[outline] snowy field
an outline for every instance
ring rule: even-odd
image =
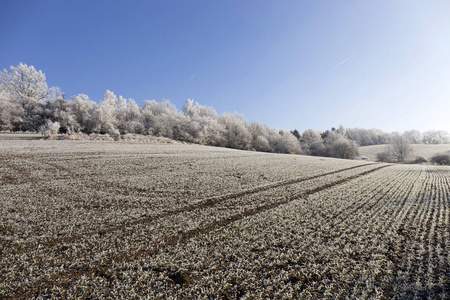
[[[448,299],[450,294],[450,168],[427,165],[395,165],[294,155],[271,154],[183,144],[145,144],[96,141],[23,140],[0,140],[0,298],[33,299],[165,298],[182,299],[346,299]]]

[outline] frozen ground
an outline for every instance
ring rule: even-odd
[[[120,143],[105,141],[1,140],[0,145],[0,250],[0,298],[38,298],[42,299],[91,298],[124,298],[223,299],[322,298],[379,299],[448,298],[450,291],[449,255],[450,227],[450,167],[394,165],[293,155],[270,154],[193,145]]]

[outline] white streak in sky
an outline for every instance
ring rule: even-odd
[[[192,79],[196,77],[196,74],[195,74],[189,78],[187,82],[191,81]]]
[[[349,58],[346,58],[346,59],[342,61],[336,65],[332,68],[329,70],[331,71],[339,67],[343,64],[349,60]]]

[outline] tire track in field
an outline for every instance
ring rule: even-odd
[[[17,164],[11,164],[11,161],[15,159],[22,163],[28,162],[39,165],[42,165],[45,170],[51,171],[55,170],[59,173],[60,172],[64,174],[59,174],[60,177],[52,178],[52,180],[60,179],[64,180],[70,178],[78,180],[88,178],[93,175],[92,173],[80,174],[74,173],[73,169],[69,167],[62,166],[56,162],[52,162],[53,156],[41,156],[37,157],[32,153],[28,154],[23,154],[1,155],[0,158],[6,161],[2,164],[6,167],[13,170],[22,175],[31,183],[36,183],[43,180],[42,179],[33,175],[30,171],[22,167]],[[84,158],[80,156],[81,157],[70,158],[73,160],[80,159],[80,160]],[[64,154],[57,153],[54,155],[62,155]],[[92,159],[92,153],[86,153],[90,154]],[[95,172],[94,175],[98,175]]]
[[[351,238],[353,233],[355,236],[370,236],[375,230],[379,237],[378,242],[381,245],[388,246],[390,250],[386,254],[388,260],[394,262],[389,267],[389,271],[385,273],[383,280],[389,280],[390,284],[388,284],[382,288],[388,298],[400,297],[393,292],[402,290],[405,285],[397,285],[396,289],[391,287],[401,280],[400,276],[405,270],[398,273],[401,264],[408,255],[405,251],[411,244],[412,238],[406,238],[401,235],[397,240],[395,235],[386,234],[391,230],[397,230],[400,225],[396,224],[398,214],[403,224],[406,216],[399,213],[404,209],[410,211],[423,198],[429,197],[432,193],[426,189],[428,180],[420,180],[420,184],[416,186],[416,182],[419,178],[424,179],[423,170],[416,174],[404,171],[393,176],[395,178],[400,178],[401,180],[393,182],[386,179],[378,184],[377,194],[375,198],[371,199],[367,206],[363,205],[362,209],[374,212],[369,219],[360,218],[361,215],[350,213],[351,218],[345,219],[346,222],[341,224],[341,228],[350,228],[339,235],[331,235],[333,239],[338,238],[342,236]],[[442,259],[440,269],[431,269],[429,265],[422,268],[426,276],[423,281],[428,283],[426,289],[429,297],[434,299],[447,293],[449,288],[438,286],[436,278],[429,275],[431,274],[443,275],[442,270],[450,270],[444,259]],[[428,253],[428,262],[437,261],[435,237],[431,234],[430,236],[422,237],[423,242],[427,242],[425,249],[434,249],[434,254]],[[431,224],[421,225],[426,228],[433,230],[433,224],[437,224],[437,213],[434,212]],[[434,186],[444,191],[449,186],[435,181]],[[445,193],[436,191],[440,201]],[[264,273],[264,268],[269,268],[269,265],[264,265],[258,270]],[[358,252],[356,259],[363,263],[364,262]],[[392,205],[394,199],[401,200],[398,204]],[[319,221],[322,226],[329,220],[323,222]],[[391,250],[391,244],[393,244],[395,250]],[[424,292],[417,296],[425,296]],[[289,262],[283,267],[288,268]],[[335,223],[341,223],[336,218]],[[432,205],[439,205],[436,201]],[[364,259],[370,259],[370,257],[365,256]],[[365,190],[359,192],[361,195]],[[411,284],[415,283],[413,278]],[[335,216],[339,216],[338,212]],[[403,177],[407,180],[402,180]],[[384,185],[387,180],[386,186]]]
[[[313,194],[336,186],[377,171],[391,165],[382,165],[377,167],[312,189],[297,193],[287,198],[274,202],[265,204],[228,217],[214,222],[208,223],[186,231],[176,235],[166,237],[156,246],[150,249],[144,249],[128,253],[125,250],[117,252],[102,261],[100,265],[93,262],[85,265],[68,269],[69,274],[51,274],[52,279],[42,277],[32,282],[32,289],[28,286],[20,285],[15,287],[17,295],[21,296],[34,295],[40,291],[50,289],[55,286],[55,276],[57,276],[61,285],[70,285],[76,280],[88,274],[94,274],[105,278],[109,280],[113,277],[110,275],[111,265],[121,262],[142,257],[156,255],[161,249],[173,246],[197,236],[211,232],[248,217],[254,216],[288,203]],[[175,210],[170,212],[161,214],[152,218],[136,220],[132,224],[140,224],[144,222],[154,221],[164,217],[171,213],[175,214],[180,210]],[[328,175],[344,171],[344,170],[313,176],[313,178],[304,179],[301,181],[319,178]],[[252,192],[247,191],[239,193],[245,195],[259,192],[259,189],[251,189],[258,191]],[[115,230],[131,225],[128,223],[126,224],[117,226]],[[86,237],[86,234],[80,234],[80,237]],[[361,166],[356,166],[348,169],[353,169]],[[50,246],[56,244],[54,240]],[[227,197],[233,197],[230,195],[224,195]],[[207,207],[212,205],[206,203]],[[65,238],[57,240],[64,241]],[[74,239],[71,236],[70,240]],[[185,210],[180,209],[181,212]]]
[[[434,191],[428,191],[426,187],[429,180],[421,180],[420,187],[415,185],[417,179],[423,176],[423,171],[417,174],[405,174],[410,172],[404,171],[393,177],[398,178],[407,177],[406,182],[402,181],[389,182],[389,179],[385,179],[386,187],[384,182],[380,182],[375,196],[370,198],[368,202],[359,207],[365,211],[374,212],[369,219],[360,218],[355,212],[348,213],[349,218],[344,218],[345,222],[341,224],[340,228],[349,228],[336,235],[331,235],[331,239],[339,239],[343,236],[352,239],[351,236],[369,236],[374,230],[379,234],[386,233],[390,230],[397,230],[399,225],[394,223],[402,209],[407,209],[408,211],[424,198],[430,198]],[[430,268],[430,263],[439,259],[436,253],[436,235],[433,235],[433,224],[436,225],[438,213],[434,211],[432,213],[433,217],[426,219],[430,222],[421,226],[432,233],[424,237],[423,232],[420,236],[424,249],[429,251],[422,254],[422,268],[425,274],[422,281],[428,284],[426,288],[429,297],[436,298],[438,294],[442,295],[449,292],[445,287],[438,287],[436,274],[442,275],[442,270],[449,270],[448,264],[445,264],[445,258],[442,262],[440,272],[438,268]],[[398,272],[402,263],[408,256],[405,251],[409,245],[410,248],[412,239],[406,239],[401,235],[402,239],[394,239],[388,234],[386,237],[380,236],[378,243],[389,246],[390,250],[392,243],[395,251],[389,250],[386,255],[388,259],[394,263],[390,266],[390,270],[384,277],[384,281],[389,277],[390,284],[386,285],[383,289],[388,298],[394,298],[395,294],[392,286],[400,280]],[[439,187],[439,191],[435,191],[440,201],[445,192],[441,191],[449,187],[441,184],[443,182],[436,182],[438,178],[433,178],[435,187]],[[344,217],[338,212],[330,219],[336,218],[331,221],[329,219],[318,222],[323,226],[325,223],[334,224],[341,222],[336,217]],[[390,214],[394,198],[402,201],[394,206],[394,208]],[[264,273],[264,269],[271,267],[268,265],[262,265],[257,271]],[[431,205],[435,208],[439,201],[434,201]],[[429,260],[428,265],[423,265],[426,257]],[[355,259],[362,260],[359,252]],[[424,290],[417,296],[425,296]],[[288,263],[282,267],[287,269],[290,264]],[[398,285],[397,292],[401,289],[402,285]],[[404,223],[405,216],[399,219]],[[414,284],[414,278],[408,278]],[[364,189],[358,193],[365,193]],[[364,256],[366,260],[371,257]],[[388,275],[391,270],[393,275]]]
[[[235,193],[230,193],[222,195],[214,196],[210,196],[203,200],[200,200],[196,205],[202,202],[212,202],[228,200],[234,198],[252,194],[276,188],[290,185],[303,182],[309,180],[316,179],[325,176],[347,171],[354,169],[371,165],[377,165],[380,163],[367,163],[365,164],[359,165],[347,168],[340,169],[333,171],[312,176],[308,177],[303,177],[271,183],[261,186],[254,188],[248,189]],[[109,187],[119,188],[115,192],[126,196],[130,195],[131,192],[127,190],[129,188],[123,185],[106,182],[107,183],[102,183],[104,186]],[[133,187],[132,190],[138,193],[155,193],[155,190],[149,188]],[[164,193],[166,191],[160,191],[160,193]],[[125,191],[119,190],[121,189]]]
[[[33,156],[33,154],[26,155],[24,154],[17,154],[15,155],[9,155],[5,157],[1,157],[0,159],[4,159],[3,166],[4,166],[16,172],[16,173],[22,177],[16,178],[5,178],[11,180],[5,180],[7,184],[19,184],[27,182],[34,184],[36,184],[43,180],[43,178],[33,175],[35,167],[31,171],[28,169],[20,165],[27,162],[32,164],[43,165],[46,170],[55,170],[66,173],[62,175],[57,179],[77,178],[69,168],[63,167],[55,163],[47,161],[41,161],[42,158],[37,158]],[[17,159],[19,163],[12,162]]]
[[[306,196],[319,192],[390,166],[391,165],[383,165],[360,173],[305,191],[296,194],[282,200],[262,205],[231,216],[218,221],[212,222],[178,234],[164,238],[158,245],[148,250],[140,250],[129,253],[122,251],[117,252],[103,261],[100,265],[94,262],[80,266],[72,267],[68,269],[65,275],[62,274],[58,275],[59,280],[62,285],[70,284],[81,277],[90,274],[95,274],[106,278],[110,278],[108,269],[115,263],[132,259],[141,256],[150,256],[158,253],[161,248],[173,246],[196,236],[221,228],[244,218],[253,216],[275,208]],[[55,284],[54,280],[49,279],[45,276],[36,279],[32,283],[32,288],[30,291],[30,285],[20,285],[15,287],[18,296],[35,295],[44,289],[50,289]],[[75,239],[89,237],[97,232],[83,233],[41,242],[40,246],[54,246],[61,242],[71,242]],[[140,224],[160,219],[169,215],[176,215],[177,213],[185,211],[186,208],[171,211],[153,217],[136,220],[132,224]],[[237,194],[246,195],[270,189],[270,187],[262,187],[238,193],[225,195],[220,198],[215,200],[223,201],[224,197],[232,199]],[[299,182],[318,178],[372,164],[365,164],[310,177],[301,179],[300,178]],[[214,205],[210,202],[204,202],[212,199],[208,199],[202,201],[193,207],[189,207],[188,211],[204,205],[207,207]],[[24,248],[18,249],[13,253],[16,255],[26,252],[32,251],[29,246]],[[111,231],[118,230],[131,224],[129,222],[114,227]],[[283,183],[276,183],[271,185],[283,186]],[[48,255],[54,250],[49,250]],[[54,279],[55,274],[51,275]],[[33,294],[29,293],[33,290]]]
[[[318,229],[319,232],[325,230],[322,228],[333,228],[331,233],[327,229],[322,233],[326,236],[321,242],[315,239],[314,243],[325,243],[334,245],[339,241],[344,241],[345,244],[353,245],[354,241],[357,236],[371,236],[361,231],[368,229],[374,230],[381,226],[372,220],[369,226],[369,220],[361,216],[360,212],[369,212],[373,211],[375,214],[379,214],[380,210],[386,210],[385,206],[389,204],[390,197],[386,198],[394,189],[395,193],[405,194],[410,192],[400,190],[402,184],[397,181],[392,181],[390,176],[385,176],[379,183],[372,175],[372,179],[358,191],[357,199],[353,201],[351,205],[345,207],[341,207],[338,212],[334,213],[331,208],[323,213],[328,216],[324,218],[319,217],[316,221],[311,222],[321,224],[321,229]],[[348,260],[363,264],[372,258],[364,252],[355,251],[356,254],[350,254]],[[257,272],[264,274],[268,272],[273,266],[269,264],[260,264]],[[291,266],[298,264],[291,261],[286,262],[276,267],[288,272]],[[396,170],[394,178],[398,178],[398,176],[404,175],[405,171],[400,172]],[[330,200],[324,204],[324,209],[329,209]],[[308,248],[309,244],[302,244],[302,249]],[[359,200],[360,195],[372,195],[369,197],[363,197]],[[347,193],[345,197],[351,197],[351,193]],[[360,182],[357,186],[363,186]],[[350,210],[347,209],[353,207],[355,208]],[[362,204],[360,200],[364,200]],[[330,227],[326,227],[327,223]],[[375,227],[371,225],[375,223]],[[347,293],[351,294],[351,290]],[[350,181],[349,185],[353,184]]]
[[[177,214],[192,211],[196,209],[202,209],[210,207],[220,203],[231,199],[238,198],[277,188],[284,187],[295,184],[339,173],[370,165],[376,165],[373,163],[368,163],[370,164],[365,164],[342,169],[337,170],[325,173],[307,177],[299,178],[283,181],[272,183],[254,188],[245,190],[240,192],[210,197],[193,204],[192,204],[157,215],[146,218],[136,220],[130,223],[120,225],[119,230],[123,226],[127,226],[132,225],[139,224],[143,221],[145,222],[157,220],[163,218]],[[118,230],[115,229],[111,231]]]
[[[273,209],[293,201],[333,187],[366,175],[387,167],[390,165],[383,165],[378,167],[377,167],[352,176],[308,190],[308,191],[301,192],[284,199],[274,202],[265,204],[228,217],[221,220],[191,229],[184,232],[179,235],[166,238],[165,241],[150,251],[143,251],[148,255],[156,254],[161,248],[172,246],[180,242],[184,241],[201,234],[205,234],[209,232],[226,226],[232,223],[248,217],[255,216],[268,210]]]
[[[3,175],[0,181],[0,185],[7,184],[21,184],[25,182],[30,182],[34,183],[38,181],[37,180],[26,168],[22,167],[17,164],[12,162],[15,159],[23,159],[26,157],[19,155],[9,155],[7,156],[1,155],[0,160],[3,161],[1,165],[8,169],[13,170],[18,176],[10,177],[12,176]]]
[[[203,209],[210,208],[225,201],[236,198],[240,198],[246,196],[273,189],[291,185],[335,174],[344,172],[363,167],[373,165],[379,165],[376,163],[366,163],[368,164],[359,165],[312,176],[282,181],[246,190],[239,192],[211,197],[201,200],[196,203],[185,206],[160,213],[153,216],[144,217],[131,221],[126,221],[122,223],[103,227],[100,231],[98,230],[79,232],[69,236],[64,236],[43,241],[42,241],[41,245],[45,247],[51,247],[58,243],[70,242],[75,239],[89,237],[99,233],[104,234],[108,234],[117,231],[122,230],[127,227],[150,223],[179,214],[189,212],[198,209]],[[50,187],[41,191],[53,197],[55,194]],[[20,246],[24,250],[15,253],[24,253],[28,247],[26,243]]]

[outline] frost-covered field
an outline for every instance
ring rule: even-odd
[[[250,152],[193,145],[171,144],[138,144],[98,141],[2,140],[0,144],[0,254],[0,298],[38,298],[43,299],[90,298],[235,299],[344,298],[448,299],[450,294],[450,167],[378,164],[356,161]]]

